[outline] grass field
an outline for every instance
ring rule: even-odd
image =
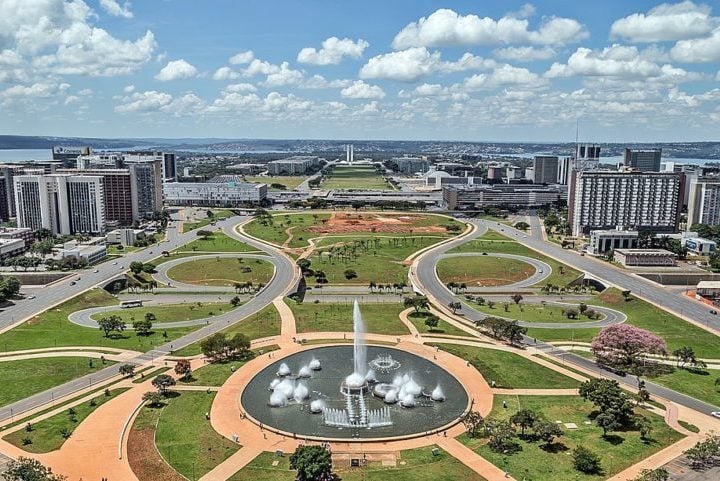
[[[104,365],[99,359],[92,359],[80,357],[50,357],[0,362],[0,380],[2,380],[3,388],[0,392],[0,406],[4,406],[72,380],[97,371],[98,371],[115,363],[107,360]]]
[[[212,259],[208,258],[189,261],[172,267],[167,272],[168,277],[179,282],[207,286],[225,286],[245,282],[251,282],[255,285],[268,283],[274,273],[274,267],[270,262],[259,259],[227,258],[218,257]],[[251,272],[243,272],[243,268],[250,268]]]
[[[162,410],[145,407],[142,411],[156,411],[159,415],[155,437],[156,446],[163,457],[172,467],[188,479],[199,479],[238,450],[240,446],[223,437],[213,430],[205,415],[210,410],[215,394],[202,391],[184,391],[176,397],[167,400],[167,404]]]
[[[236,370],[245,365],[247,361],[236,360],[225,362],[218,362],[208,363],[192,372],[191,377],[187,380],[178,380],[180,384],[200,386],[222,386],[225,382]],[[276,345],[270,345],[262,348],[253,350],[256,355],[262,355],[280,348]]]
[[[140,248],[132,246],[128,246],[124,247],[119,245],[107,245],[107,255],[122,255],[134,252],[140,249]]]
[[[233,309],[232,304],[225,302],[215,302],[213,303],[191,303],[168,305],[120,309],[96,314],[90,317],[96,320],[112,315],[117,315],[130,326],[134,320],[141,320],[145,318],[146,313],[151,313],[155,315],[156,319],[152,321],[155,328],[162,328],[161,323],[180,321],[200,319],[214,316]]]
[[[577,480],[585,481],[606,479],[684,437],[667,426],[661,418],[642,409],[636,409],[637,413],[647,417],[653,424],[648,443],[642,441],[638,431],[625,431],[613,433],[606,438],[602,438],[602,430],[593,424],[586,425],[594,406],[579,397],[571,396],[515,396],[499,395],[494,397],[494,406],[489,418],[507,419],[519,409],[530,409],[540,413],[548,420],[577,424],[577,429],[563,428],[565,434],[556,441],[563,444],[554,453],[540,449],[540,443],[518,440],[523,450],[513,454],[496,453],[488,448],[484,439],[472,439],[463,434],[458,439],[486,459],[512,475],[517,480],[524,479],[538,481]],[[595,452],[601,459],[602,475],[586,475],[574,469],[570,453],[576,446],[583,446]],[[507,410],[501,406],[504,400],[507,404]]]
[[[280,334],[281,320],[278,312],[274,305],[270,304],[261,310],[233,325],[221,331],[223,333],[229,336],[239,333],[245,334],[250,339],[256,339],[278,335]],[[173,355],[180,356],[192,356],[201,354],[200,342],[196,342],[181,349],[173,352]]]
[[[253,183],[266,183],[269,190],[282,190],[270,186],[274,183],[284,185],[287,190],[294,190],[308,178],[307,176],[245,176],[245,181]]]
[[[720,370],[709,370],[703,373],[694,373],[684,369],[675,369],[674,372],[655,377],[648,377],[650,381],[691,396],[716,406],[720,406],[720,385],[716,385],[715,381],[720,378]]]
[[[223,209],[211,209],[214,214],[213,218],[204,218],[197,220],[187,221],[183,222],[183,232],[188,232],[192,230],[201,228],[211,224],[212,222],[222,220],[226,218],[231,217],[235,215],[231,210]]]
[[[181,247],[178,251],[185,252],[191,251],[194,252],[250,252],[258,250],[245,243],[232,238],[221,232],[215,232],[211,237],[205,238],[199,238]]]
[[[195,330],[200,326],[158,330],[147,336],[138,336],[131,332],[126,331],[121,334],[106,338],[100,329],[82,327],[69,321],[67,316],[75,311],[92,307],[117,305],[118,300],[102,289],[93,289],[77,296],[59,305],[0,335],[0,349],[6,352],[27,349],[37,349],[64,346],[91,346],[138,350],[144,352]],[[163,332],[167,334],[167,339],[162,336]]]
[[[411,312],[408,318],[412,324],[416,327],[421,334],[425,333],[434,334],[443,334],[453,336],[474,337],[468,333],[443,320],[440,320],[438,326],[435,328],[430,329],[425,323],[426,316],[430,313],[422,311],[418,313]]]
[[[109,396],[102,394],[95,397],[90,401],[85,402],[72,408],[76,413],[72,415],[66,410],[32,425],[33,431],[27,432],[24,428],[7,435],[3,439],[16,446],[30,453],[46,453],[59,449],[67,439],[61,434],[65,430],[71,433],[80,423],[102,405],[130,388],[119,388],[109,391]],[[24,445],[23,440],[27,438],[31,440],[31,444]]]
[[[468,346],[438,343],[430,344],[468,361],[482,374],[488,384],[495,382],[498,388],[532,389],[553,388],[577,388],[580,383],[576,380],[533,362],[513,353],[499,350]]]
[[[277,244],[281,245],[289,239],[288,247],[302,247],[308,245],[307,238],[317,237],[318,235],[307,231],[306,228],[317,225],[329,219],[329,214],[314,213],[316,214],[277,214],[272,217],[272,223],[267,222],[263,219],[255,219],[244,226],[244,230],[252,236]],[[289,238],[292,233],[292,239]]]
[[[521,301],[520,305],[515,304],[513,300],[509,297],[501,302],[494,299],[496,303],[493,308],[488,307],[487,302],[483,305],[468,301],[475,309],[482,312],[493,316],[504,317],[526,322],[558,323],[579,322],[587,322],[592,321],[580,313],[577,319],[569,319],[562,311],[570,308],[578,309],[577,305],[572,305],[562,306],[551,304],[527,304]],[[507,303],[507,311],[503,304]],[[600,319],[605,318],[602,315]]]
[[[528,263],[515,259],[486,256],[467,256],[465,257],[450,257],[442,259],[437,263],[436,270],[441,281],[446,284],[451,282],[464,283],[470,287],[507,285],[527,279],[535,273],[535,268]]]
[[[531,249],[495,231],[489,231],[479,238],[447,251],[450,253],[469,252],[487,252],[504,253],[521,255],[536,259],[544,262],[551,266],[552,272],[538,287],[544,286],[549,283],[554,285],[565,286],[572,281],[578,278],[582,273],[568,266],[558,262]]]
[[[393,190],[391,186],[376,171],[374,167],[356,166],[341,166],[339,167],[334,167],[322,183],[321,188],[329,190],[334,189],[343,189],[350,190],[354,189],[361,190]]]
[[[400,481],[485,481],[483,478],[438,447],[437,455],[431,454],[435,446],[400,451],[400,464],[396,467],[386,467],[377,462],[372,462],[362,469],[347,470],[341,469],[336,471],[343,481],[383,481],[387,480]],[[274,453],[263,452],[227,481],[294,481],[296,472],[289,469],[289,453],[282,457],[277,457]]]
[[[287,302],[294,314],[296,319],[297,332],[353,332],[353,325],[352,304],[321,303],[307,303],[299,304],[289,299]],[[372,333],[394,335],[405,335],[409,333],[406,327],[399,319],[399,313],[406,308],[399,302],[397,303],[366,303],[361,306],[362,315],[366,326],[367,332]]]

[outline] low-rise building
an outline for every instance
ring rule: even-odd
[[[407,156],[405,157],[400,157],[392,158],[390,162],[395,165],[398,172],[409,175],[427,172],[429,169],[429,162],[427,159],[419,157],[413,157]]]
[[[631,231],[615,229],[616,230],[595,230],[590,232],[590,239],[588,247],[588,252],[594,255],[604,255],[616,249],[636,249],[638,246],[639,235],[638,231]]]
[[[685,246],[688,250],[694,254],[699,255],[708,255],[712,253],[716,250],[716,242],[708,239],[696,237],[694,238],[685,238]]]
[[[480,209],[488,206],[511,207],[527,208],[548,206],[557,203],[560,198],[560,190],[554,187],[529,184],[505,184],[487,185],[478,184],[474,185],[461,185],[443,186],[443,207],[449,210],[469,210]]]
[[[92,245],[80,244],[75,241],[64,243],[62,250],[61,248],[58,254],[61,259],[65,259],[70,257],[74,257],[79,261],[83,260],[90,264],[94,264],[103,260],[107,257],[107,250],[106,246],[102,244],[96,245]]]
[[[19,238],[0,238],[0,260],[2,260],[19,255],[26,250],[26,245],[24,240]]]
[[[264,202],[267,197],[267,184],[261,184],[238,182],[213,182],[201,183],[172,182],[163,184],[164,198],[169,205],[181,205],[214,207],[231,206],[237,206],[249,204],[255,205]]]
[[[20,228],[0,227],[0,239],[20,239],[24,240],[25,244],[28,246],[33,242],[34,238],[34,234],[32,229],[28,228]]]
[[[320,166],[320,159],[316,156],[295,156],[287,158],[268,162],[267,166],[268,174],[271,175],[304,175],[312,172],[312,171]]]
[[[145,231],[141,229],[117,229],[107,233],[106,238],[107,244],[118,244],[124,246],[124,247],[133,246],[137,240],[145,236]]]
[[[699,281],[696,287],[696,298],[705,298],[715,300],[720,296],[720,281]]]
[[[616,249],[614,252],[614,260],[625,266],[640,267],[676,266],[677,255],[669,251],[662,249]]]

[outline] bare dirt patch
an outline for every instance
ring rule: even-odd
[[[186,479],[169,466],[160,455],[155,446],[154,441],[155,430],[151,428],[144,428],[142,429],[132,429],[129,434],[127,447],[128,455],[128,461],[132,470],[139,479],[145,481],[186,481]]]
[[[442,234],[446,233],[445,227],[434,225],[427,226],[421,224],[429,217],[420,215],[415,216],[367,213],[334,213],[324,224],[306,228],[309,232],[325,234],[340,234],[366,232],[372,232],[398,234]]]

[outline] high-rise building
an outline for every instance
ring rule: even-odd
[[[124,156],[120,153],[104,153],[100,154],[81,155],[77,157],[75,167],[78,169],[114,169],[123,167]]]
[[[684,178],[681,174],[631,171],[587,171],[576,172],[569,207],[569,222],[572,228],[573,235],[581,235],[597,229],[628,228],[635,230],[650,230],[658,232],[674,232],[678,229]]]
[[[79,156],[87,156],[92,155],[93,150],[92,147],[84,146],[54,146],[52,150],[52,156],[53,160],[61,162],[63,167],[71,168],[74,167]]]
[[[168,182],[163,185],[165,199],[169,205],[193,205],[213,207],[251,205],[261,204],[267,197],[267,185],[241,182],[225,182],[215,179],[205,183],[183,182]]]
[[[7,222],[10,217],[10,202],[8,202],[8,198],[7,187],[6,182],[4,177],[0,177],[0,222]]]
[[[688,215],[687,226],[689,231],[691,225],[699,223],[710,225],[720,225],[720,178],[701,178],[693,178],[690,180],[688,201]]]
[[[35,174],[33,175],[19,175],[14,178],[16,213],[19,227],[27,227],[33,229],[47,228],[54,234],[69,235],[79,233],[102,233],[105,227],[102,178],[98,176],[73,176],[65,174]]]
[[[153,213],[161,210],[163,201],[162,180],[163,159],[162,155],[156,156],[146,156],[130,155],[125,157],[125,166],[129,169],[133,188],[132,192],[133,196],[133,218],[147,218],[151,217]]]
[[[662,149],[658,148],[654,149],[636,149],[626,148],[624,155],[624,166],[647,172],[660,172],[661,168],[661,157]]]
[[[58,169],[58,173],[69,174],[79,176],[98,176],[102,178],[103,190],[103,201],[105,213],[106,223],[113,226],[129,226],[136,220],[140,220],[138,216],[134,216],[133,199],[133,191],[136,188],[132,181],[129,169],[89,169],[85,170],[73,169]]]
[[[533,164],[534,172],[534,183],[539,184],[552,184],[557,183],[559,166],[559,160],[557,156],[535,156]]]
[[[177,179],[177,171],[175,153],[163,153],[163,180],[166,182],[175,182]]]

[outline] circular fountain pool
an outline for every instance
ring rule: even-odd
[[[271,429],[304,437],[328,439],[368,439],[405,437],[437,430],[458,420],[468,406],[468,395],[456,378],[430,360],[401,350],[382,346],[363,346],[364,369],[355,362],[358,356],[351,345],[314,348],[292,355],[268,365],[250,381],[241,394],[242,409],[258,422]],[[360,370],[368,381],[366,389],[347,390],[348,375]]]

